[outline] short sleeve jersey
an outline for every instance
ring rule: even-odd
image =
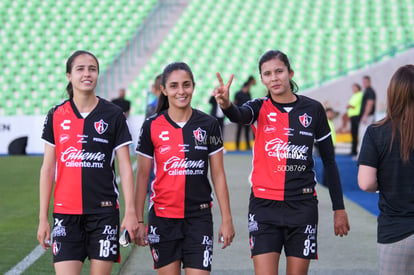
[[[120,108],[100,97],[96,108],[85,118],[79,113],[72,100],[68,100],[50,110],[45,120],[42,139],[56,149],[57,170],[54,197],[54,212],[62,214],[91,214],[113,212],[119,208],[118,201],[118,189],[115,177],[114,161],[116,149],[131,144],[132,140],[125,117]]]
[[[324,108],[319,102],[304,96],[297,96],[297,100],[288,111],[268,97],[252,100],[243,105],[251,109],[253,116],[252,126],[255,134],[255,140],[252,172],[251,176],[252,190],[255,197],[260,198],[279,201],[290,200],[299,200],[313,198],[316,194],[314,189],[315,185],[314,163],[312,153],[314,142],[330,138],[330,130]]]
[[[167,111],[151,116],[143,123],[137,147],[137,153],[154,160],[154,168],[155,178],[151,185],[150,207],[154,207],[156,216],[170,218],[183,218],[198,215],[199,211],[210,207],[212,199],[212,190],[207,176],[209,156],[219,152],[223,149],[222,135],[217,119],[193,108],[192,116],[182,128],[172,121]]]
[[[413,180],[414,176],[414,153],[411,154],[409,163],[403,165],[400,155],[400,145],[398,133],[392,144],[392,148],[390,152],[391,140],[391,127],[390,122],[380,126],[376,125],[369,126],[363,140],[359,157],[358,164],[373,167],[377,169],[377,178],[379,193],[379,204],[380,214],[378,218],[378,233],[377,237],[379,243],[392,243],[403,239],[414,234],[414,184]]]

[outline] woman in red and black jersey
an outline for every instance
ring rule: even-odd
[[[136,207],[137,217],[140,224],[135,242],[139,245],[145,245],[148,239],[155,266],[159,274],[180,274],[181,262],[186,273],[197,274],[210,274],[213,248],[213,226],[211,210],[212,196],[212,189],[207,176],[209,164],[211,171],[211,177],[221,211],[222,221],[218,234],[219,242],[223,242],[223,248],[229,246],[235,234],[233,226],[226,180],[223,163],[223,144],[221,131],[217,120],[213,117],[191,107],[191,101],[195,85],[193,74],[188,65],[184,63],[172,63],[165,68],[162,75],[161,93],[155,114],[146,119],[142,126],[137,147],[138,161],[136,191]],[[144,207],[147,191],[147,184],[152,166],[153,161],[155,177],[151,184],[151,193],[148,226],[147,234],[143,222]]]
[[[287,274],[307,274],[310,259],[317,259],[317,231],[318,215],[312,152],[314,141],[318,142],[322,159],[325,167],[334,213],[335,234],[342,236],[347,234],[349,225],[343,202],[342,191],[327,119],[323,106],[318,102],[307,97],[295,94],[298,88],[292,78],[294,73],[287,57],[283,52],[271,50],[265,53],[259,61],[259,70],[262,83],[269,89],[266,97],[250,101],[239,107],[229,101],[229,90],[233,77],[225,85],[218,72],[219,87],[215,89],[216,100],[230,121],[246,124],[251,124],[255,135],[255,142],[253,152],[253,168],[251,176],[252,189],[249,206],[248,224],[250,236],[250,245],[256,274],[277,274],[280,254],[283,247],[287,258]]]
[[[54,266],[57,274],[80,274],[85,258],[89,257],[91,264],[91,274],[110,274],[114,262],[119,262],[119,230],[127,229],[133,236],[138,224],[135,214],[133,176],[128,147],[132,142],[125,116],[119,107],[95,95],[99,71],[98,59],[88,51],[75,51],[67,61],[66,70],[68,81],[67,89],[69,99],[51,109],[45,120],[42,138],[45,142],[45,152],[40,174],[40,211],[37,238],[43,248],[52,247]],[[118,160],[120,176],[125,203],[125,216],[120,226],[119,222],[119,192],[116,180],[114,160],[116,156]],[[54,207],[53,211],[54,227],[51,233],[48,217],[48,212],[54,181]]]

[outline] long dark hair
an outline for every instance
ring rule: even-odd
[[[278,50],[269,50],[262,55],[259,61],[259,66],[258,64],[259,70],[260,75],[262,73],[261,68],[263,64],[264,63],[273,59],[277,59],[283,62],[287,68],[290,73],[292,71],[288,57],[282,52]],[[291,91],[294,93],[298,92],[299,88],[295,81],[294,82],[291,78],[290,81],[289,80]],[[270,97],[270,95],[268,92],[268,96]]]
[[[414,65],[406,65],[399,68],[393,75],[390,81],[387,91],[387,109],[385,118],[377,123],[377,125],[382,125],[390,121],[392,128],[392,132],[391,147],[396,136],[399,136],[400,144],[400,158],[406,163],[409,161],[410,155],[414,150]]]
[[[82,55],[88,55],[92,56],[95,60],[97,64],[98,74],[99,72],[99,63],[97,58],[91,53],[87,51],[83,50],[77,50],[79,51],[75,51],[68,59],[66,63],[66,73],[71,73],[73,65],[74,60],[79,56]],[[69,96],[69,100],[73,98],[73,87],[71,82],[70,81],[67,85],[66,90]]]
[[[190,77],[193,84],[194,85],[195,83],[193,74],[190,68],[186,63],[182,62],[173,62],[165,67],[162,74],[161,80],[161,84],[165,90],[167,80],[170,75],[173,71],[180,70],[182,70],[188,73]],[[169,108],[169,104],[167,96],[162,93],[161,93],[159,97],[157,106],[156,111],[156,113],[158,113]]]

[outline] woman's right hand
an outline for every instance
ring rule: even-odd
[[[135,243],[140,246],[144,246],[148,245],[148,241],[146,229],[144,223],[139,223],[138,226],[138,228],[136,232],[135,239]]]
[[[217,102],[220,106],[222,109],[226,109],[230,107],[231,103],[229,97],[229,92],[231,84],[233,80],[234,74],[231,75],[229,80],[226,85],[224,85],[223,80],[220,74],[217,71],[216,75],[219,82],[219,86],[215,88],[213,94]]]
[[[37,239],[42,247],[46,250],[47,248],[51,246],[51,242],[50,244],[51,238],[51,234],[50,225],[47,219],[43,221],[40,221],[39,224],[37,234]]]

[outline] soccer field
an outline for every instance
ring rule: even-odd
[[[0,242],[1,246],[0,251],[0,273],[4,274],[12,268],[31,252],[38,244],[36,237],[38,223],[39,195],[39,176],[42,160],[42,156],[5,156],[0,158],[1,192],[0,207],[2,210],[2,217],[0,220]],[[32,265],[22,274],[54,274],[54,269],[52,263],[52,254],[50,248]],[[127,258],[131,250],[131,246],[127,248],[121,248],[122,262],[114,265],[112,274],[118,274],[122,264]],[[85,265],[81,274],[89,274],[89,261],[85,261]],[[121,216],[123,216],[123,202],[121,196]],[[49,211],[51,217],[52,210]]]

